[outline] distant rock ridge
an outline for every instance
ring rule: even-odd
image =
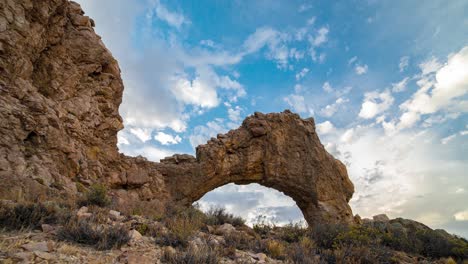
[[[67,0],[18,1],[0,1],[0,199],[23,200],[39,200],[54,197],[74,197],[93,183],[99,182],[108,185],[115,207],[122,211],[140,210],[143,214],[150,209],[162,213],[169,204],[189,205],[211,190],[229,183],[243,184],[256,183],[279,190],[294,199],[309,224],[320,222],[350,223],[354,221],[348,203],[354,191],[345,166],[326,151],[317,136],[313,119],[303,119],[289,111],[267,114],[257,113],[245,119],[240,127],[197,147],[196,156],[176,155],[164,159],[159,163],[151,162],[141,157],[128,157],[117,152],[117,132],[124,127],[118,109],[122,99],[123,85],[118,64],[93,29],[94,21],[86,16],[78,4]]]

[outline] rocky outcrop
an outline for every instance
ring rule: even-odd
[[[131,158],[118,153],[116,134],[123,126],[118,111],[122,98],[123,87],[118,64],[93,30],[94,22],[86,17],[78,4],[64,0],[35,1],[31,0],[0,1],[0,121],[0,199],[34,200],[60,196],[73,197],[95,181],[108,184],[116,207],[123,211],[132,210],[163,212],[166,206],[176,204],[189,205],[213,189],[232,182],[239,184],[257,183],[283,192],[294,199],[308,222],[352,222],[353,218],[348,202],[353,193],[353,186],[349,179],[344,165],[327,153],[317,136],[313,119],[304,120],[289,111],[272,114],[257,113],[247,118],[240,128],[218,137],[197,148],[196,157],[188,155],[174,155],[154,164],[141,157]]]

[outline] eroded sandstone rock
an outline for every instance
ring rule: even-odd
[[[143,213],[150,210],[162,213],[167,205],[189,205],[213,189],[229,183],[245,184],[256,183],[279,190],[294,199],[308,222],[353,222],[353,217],[348,202],[353,193],[353,186],[348,177],[345,166],[325,151],[317,136],[313,119],[303,119],[291,112],[268,114],[256,113],[245,120],[240,128],[212,139],[208,143],[197,148],[196,157],[184,154],[166,158],[159,163],[150,162],[141,157],[128,157],[119,153],[117,147],[117,132],[124,127],[118,111],[122,98],[123,85],[118,64],[93,29],[94,22],[86,16],[77,3],[65,0],[19,0],[0,2],[0,198],[15,200],[39,200],[60,196],[72,198],[97,181],[109,185],[115,207],[123,212],[137,209]]]

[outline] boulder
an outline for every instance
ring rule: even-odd
[[[382,222],[386,222],[390,221],[390,220],[386,214],[381,214],[373,216],[373,220],[375,221]]]

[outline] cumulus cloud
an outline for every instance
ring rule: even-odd
[[[292,108],[293,111],[300,113],[304,113],[308,114],[313,115],[313,110],[305,101],[305,100],[304,96],[297,94],[291,94],[282,99]]]
[[[339,109],[340,106],[347,102],[349,102],[349,100],[345,98],[341,98],[341,97],[337,99],[333,104],[327,105],[319,111],[322,116],[329,117],[333,116]]]
[[[454,217],[456,221],[468,221],[468,210],[463,210],[465,211],[461,211],[454,214]]]
[[[365,119],[369,119],[374,117],[388,109],[393,103],[394,99],[391,94],[389,90],[385,90],[384,92],[380,93],[377,91],[370,92],[365,94],[365,97],[363,102],[358,116]]]
[[[143,142],[145,142],[151,139],[151,130],[147,129],[139,128],[130,128],[130,132],[136,136],[139,139]]]
[[[333,124],[329,121],[325,121],[325,122],[317,124],[316,126],[317,132],[320,135],[324,135],[328,134],[332,132],[334,132],[335,128]]]
[[[197,147],[198,145],[205,144],[210,138],[215,137],[216,137],[217,134],[222,133],[226,133],[229,129],[229,127],[225,125],[225,120],[221,118],[216,118],[215,120],[207,122],[206,125],[203,125],[197,126],[193,129],[193,133],[189,136],[189,141],[193,148]]]
[[[458,98],[464,96],[468,91],[468,71],[465,70],[468,68],[468,46],[462,49],[458,52],[449,56],[446,64],[442,66],[436,58],[432,58],[420,65],[421,71],[421,76],[417,83],[421,87],[414,93],[411,98],[399,106],[403,112],[400,118],[400,122],[399,126],[402,128],[411,127],[419,120],[421,115],[428,114],[432,114],[442,110],[450,112],[452,107],[458,105],[462,105],[462,102],[456,102]]]
[[[161,143],[163,145],[168,145],[177,144],[181,142],[181,137],[177,135],[175,136],[162,132],[158,132],[154,137],[154,139]]]

